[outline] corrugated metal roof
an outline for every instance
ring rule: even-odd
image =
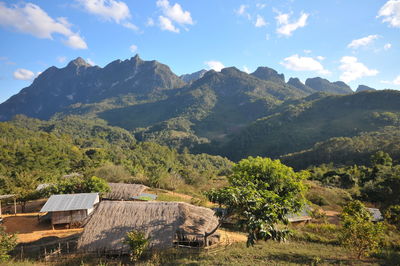
[[[383,218],[382,214],[380,210],[376,208],[367,208],[367,209],[370,213],[372,216],[372,220],[373,222],[382,221],[383,219]]]
[[[42,208],[40,212],[68,211],[75,210],[80,210],[91,209],[98,200],[98,193],[81,193],[79,194],[52,195],[45,204]]]
[[[149,200],[155,200],[157,199],[157,195],[153,194],[146,193],[142,193],[137,196],[130,197],[133,199],[140,200],[148,201]]]
[[[310,214],[312,210],[310,206],[306,204],[298,213],[291,213],[287,215],[287,218],[289,222],[295,222],[311,220],[312,218],[310,215]]]

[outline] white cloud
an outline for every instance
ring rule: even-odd
[[[70,36],[69,35],[68,39],[63,41],[64,43],[65,44],[70,47],[76,49],[86,49],[88,48],[86,43],[79,35],[75,34]]]
[[[358,39],[353,40],[347,47],[350,48],[356,49],[362,47],[362,46],[366,46],[368,45],[376,39],[380,37],[377,35],[369,35],[369,36]]]
[[[306,54],[309,54],[313,52],[310,50],[306,50],[308,49],[302,51]]]
[[[21,80],[30,80],[34,78],[35,76],[35,75],[32,71],[25,69],[17,69],[13,74],[14,79]]]
[[[390,43],[388,43],[384,45],[384,50],[387,50],[391,48],[392,46],[392,44]]]
[[[243,67],[243,71],[249,74],[251,72],[249,68],[245,65]]]
[[[359,63],[357,58],[352,56],[345,56],[340,59],[341,64],[338,68],[343,72],[339,78],[345,82],[350,82],[366,76],[373,76],[378,75],[379,71],[374,69],[370,69],[362,63],[360,61]]]
[[[266,34],[265,38],[266,40],[270,40],[270,34]]]
[[[220,61],[216,61],[212,60],[211,61],[207,61],[203,63],[210,69],[212,69],[219,72],[220,71],[225,67]]]
[[[267,5],[266,4],[258,3],[257,2],[256,7],[259,9],[264,9]]]
[[[330,71],[326,70],[320,62],[311,57],[303,57],[296,54],[294,55],[293,55],[283,59],[284,60],[280,64],[287,68],[287,69],[297,71],[309,71],[318,72],[319,74],[326,75],[330,74]]]
[[[400,75],[398,76],[394,79],[393,84],[398,85],[400,85]]]
[[[267,24],[262,16],[258,15],[257,14],[257,18],[255,23],[255,27],[262,27],[267,25]]]
[[[249,7],[246,5],[240,5],[240,6],[235,12],[239,15],[245,15],[246,13],[246,9]]]
[[[316,59],[320,61],[326,60],[325,59],[325,57],[321,56],[317,56]]]
[[[161,10],[164,16],[159,16],[160,27],[162,30],[166,30],[178,33],[181,31],[174,25],[174,22],[184,27],[187,25],[193,25],[193,22],[190,11],[184,11],[181,6],[177,3],[171,6],[168,0],[159,0],[155,3]]]
[[[251,16],[247,11],[247,9],[250,7],[247,5],[243,5],[243,4],[236,10],[234,10],[237,15],[246,17],[249,20],[251,20]]]
[[[138,48],[137,46],[133,44],[133,46],[132,44],[129,48],[132,53],[133,53],[137,52]]]
[[[391,0],[386,2],[384,6],[382,6],[378,13],[378,18],[383,17],[382,21],[385,22],[389,23],[392,27],[400,27],[400,0]]]
[[[294,31],[307,25],[307,20],[309,16],[309,14],[305,13],[301,13],[301,15],[297,21],[294,21],[290,22],[290,18],[291,14],[288,13],[284,14],[279,13],[275,18],[278,26],[277,31],[278,34],[286,36],[291,36]]]
[[[64,56],[59,56],[55,59],[60,63],[62,63],[66,62],[67,58]]]
[[[396,85],[400,85],[400,75],[398,76],[392,81],[385,80],[381,80],[380,83],[387,84]]]
[[[96,15],[107,21],[113,21],[118,24],[122,25],[124,27],[135,31],[139,31],[139,27],[128,20],[132,17],[131,16],[129,8],[126,3],[122,1],[112,0],[76,0],[88,13]]]
[[[151,27],[155,25],[155,23],[153,19],[154,18],[148,18],[147,21],[146,25]]]
[[[125,22],[121,24],[123,25],[121,26],[125,26],[124,27],[135,31],[139,31],[139,27],[130,22]]]
[[[96,65],[94,61],[89,58],[88,57],[86,61],[89,63],[89,64],[93,66]]]
[[[12,5],[11,7],[7,7],[4,3],[0,2],[0,25],[24,33],[30,34],[38,38],[47,39],[53,39],[53,34],[60,34],[68,38],[63,42],[69,46],[76,49],[87,49],[87,45],[78,33],[74,33],[71,29],[71,25],[66,18],[61,17],[56,19],[51,18],[47,13],[38,6],[31,3],[27,3],[24,5]]]
[[[171,31],[172,32],[178,33],[181,31],[173,25],[172,21],[168,18],[163,16],[159,16],[159,23],[161,30]]]
[[[131,17],[129,8],[125,3],[121,1],[111,0],[77,0],[85,9],[88,12],[99,16],[106,20],[112,20],[116,22],[116,23],[120,23],[125,20]]]

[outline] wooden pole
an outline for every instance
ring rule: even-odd
[[[0,218],[2,216],[1,205],[1,199],[0,202]]]
[[[14,197],[14,213],[16,216],[17,212],[17,208],[16,197]]]

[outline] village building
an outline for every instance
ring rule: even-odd
[[[0,223],[4,222],[3,221],[2,214],[2,203],[1,205],[2,200],[6,200],[13,199],[14,205],[14,214],[16,214],[17,210],[16,199],[16,195],[12,194],[7,194],[9,195],[0,195]]]
[[[381,211],[377,208],[367,208],[367,209],[370,213],[372,217],[372,221],[375,222],[383,221],[383,217]]]
[[[291,223],[306,223],[312,220],[311,214],[312,210],[310,206],[306,204],[298,213],[292,213],[287,216],[288,221]]]
[[[54,230],[54,225],[63,224],[68,224],[69,226],[78,225],[82,223],[94,210],[95,206],[99,203],[99,197],[98,193],[82,193],[78,194],[52,195],[47,201],[40,211],[42,213],[47,213],[50,215],[51,223]]]
[[[132,200],[133,198],[138,196],[142,194],[148,187],[144,185],[138,184],[115,183],[108,183],[110,188],[109,192],[102,196],[102,199],[107,200],[114,200],[123,201]]]
[[[151,249],[163,249],[173,247],[174,245],[203,246],[205,243],[205,233],[211,232],[218,224],[218,218],[214,215],[214,211],[210,209],[180,202],[151,202],[129,201],[102,201],[85,226],[84,230],[78,241],[78,250],[85,252],[96,252],[121,254],[125,254],[129,253],[129,247],[124,243],[127,233],[133,230],[144,232],[149,239]],[[207,238],[207,244],[210,245],[217,243],[220,237],[219,233],[215,233]]]

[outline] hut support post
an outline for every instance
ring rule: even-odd
[[[14,213],[16,216],[17,212],[17,208],[16,197],[14,197]]]
[[[2,216],[1,205],[1,199],[0,202],[0,218]]]

